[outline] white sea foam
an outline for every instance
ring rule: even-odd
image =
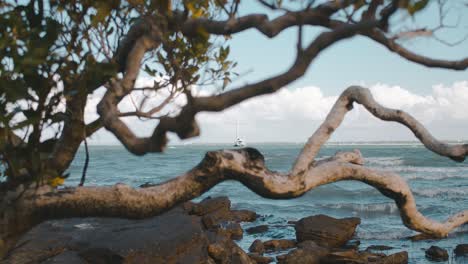
[[[397,213],[398,209],[395,203],[378,203],[370,204],[348,203],[341,203],[339,204],[320,204],[319,206],[321,207],[335,209],[350,210],[356,212],[367,213],[374,212],[391,213],[389,214]]]
[[[405,238],[412,234],[411,233],[408,229],[400,228],[392,228],[392,230],[384,231],[385,232],[370,230],[361,227],[357,229],[356,233],[356,237],[359,239],[363,240],[367,239],[378,240],[395,240]]]
[[[74,225],[74,227],[82,230],[92,229],[96,229],[95,228],[92,224],[88,223],[81,223],[83,224],[78,224]]]
[[[432,198],[436,197],[453,198],[465,198],[468,193],[468,188],[439,188],[435,189],[419,189],[413,190],[413,194],[425,197],[429,197]]]
[[[413,174],[405,175],[404,178],[406,178],[408,180],[432,180],[437,181],[447,179],[467,178],[468,178],[468,175],[452,174],[441,174],[437,173],[439,174]]]
[[[368,157],[370,158],[365,158],[366,164],[370,166],[383,167],[395,166],[404,164],[404,161],[402,157]]]

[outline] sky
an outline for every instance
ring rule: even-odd
[[[199,113],[197,119],[201,128],[201,136],[184,142],[205,143],[234,142],[237,122],[239,123],[240,136],[247,142],[304,142],[320,124],[341,92],[351,85],[359,85],[369,88],[378,102],[385,106],[402,109],[413,115],[429,129],[437,138],[445,140],[468,140],[468,71],[458,71],[430,68],[410,62],[390,52],[384,47],[363,37],[355,37],[340,42],[327,49],[312,63],[307,72],[302,78],[272,95],[263,96],[248,100],[221,113]],[[254,30],[234,35],[230,43],[231,49],[230,57],[239,63],[236,71],[242,75],[229,88],[234,88],[263,79],[282,72],[288,68],[294,60],[297,31],[291,28],[273,39],[268,39]],[[380,121],[370,115],[361,107],[357,107],[348,114],[344,122],[332,137],[330,141],[411,141],[416,139],[408,129],[398,124]],[[441,43],[432,38],[418,38],[403,42],[406,47],[420,54],[442,59],[459,59],[468,57],[468,41],[452,47]],[[456,8],[452,8],[448,23],[459,23],[458,28],[437,32],[438,36],[450,41],[456,41],[468,34],[468,16],[462,17]],[[434,4],[414,19],[406,19],[404,24],[414,26],[425,25],[436,26],[438,22],[438,12]],[[125,120],[139,136],[149,135],[158,122],[154,120],[143,122],[135,119]],[[109,132],[102,130],[91,137],[90,144],[118,144],[117,140]],[[265,12],[271,17],[278,15],[262,9],[252,1],[245,1],[246,5],[240,10],[241,15],[254,12]],[[95,106],[103,89],[91,97],[87,106],[87,120],[92,120],[96,117]],[[306,28],[304,32],[304,41],[310,41],[321,31],[314,28]],[[119,106],[123,109],[131,110],[132,106],[129,100],[124,100]],[[181,143],[175,136],[170,135],[171,143]],[[141,77],[139,83],[152,82],[146,77]],[[462,4],[463,0],[455,0],[451,3]]]

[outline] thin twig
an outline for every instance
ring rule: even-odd
[[[85,153],[85,161],[82,173],[82,175],[79,186],[81,186],[80,187],[84,185],[86,178],[86,174],[89,162],[89,152],[87,142],[86,136],[84,139]]]

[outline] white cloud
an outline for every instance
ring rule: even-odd
[[[325,96],[320,88],[311,86],[292,90],[284,89],[272,95],[266,95],[251,99],[220,113],[201,113],[197,116],[202,130],[202,135],[193,141],[202,142],[231,142],[235,137],[235,123],[239,119],[241,136],[249,142],[282,141],[291,141],[298,142],[306,140],[318,126],[328,113],[339,95]],[[452,86],[434,85],[431,93],[426,95],[418,95],[405,88],[383,84],[377,84],[368,86],[377,101],[385,106],[404,110],[411,114],[431,130],[436,137],[443,139],[452,139],[467,138],[468,124],[468,81],[455,82]],[[348,114],[344,122],[334,135],[332,140],[413,140],[414,136],[405,128],[398,124],[380,121],[372,116],[362,107],[355,107],[354,111]],[[132,122],[132,128],[149,133],[154,126],[154,122],[143,124]],[[94,116],[96,112],[91,110],[99,98],[90,99],[91,103],[87,111],[88,116]],[[122,107],[132,107],[130,103],[124,100]]]

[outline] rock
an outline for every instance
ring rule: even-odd
[[[231,204],[230,200],[226,197],[222,196],[223,197],[219,197],[213,198],[209,197],[201,201],[200,203],[196,204],[191,208],[190,213],[193,214],[200,216],[208,214],[219,210],[228,211],[230,210]]]
[[[322,259],[321,263],[326,264],[358,264],[370,262],[368,260],[369,256],[366,254],[360,254],[358,251],[354,250],[346,250],[344,251],[332,252],[327,255],[323,258]]]
[[[227,222],[231,221],[236,222],[248,222],[255,221],[256,217],[256,213],[248,210],[233,210],[231,211],[225,208],[221,208],[217,210],[206,214],[202,217],[205,227],[209,229],[212,228],[218,228],[222,222]]]
[[[256,220],[257,219],[257,215],[255,212],[248,210],[231,210],[231,219],[232,221],[241,222],[252,222]]]
[[[228,257],[228,252],[227,252],[222,244],[210,244],[208,247],[208,253],[215,261],[219,262],[226,261]]]
[[[249,248],[249,252],[255,253],[262,254],[265,252],[265,249],[262,241],[258,239],[256,239],[251,245]]]
[[[296,242],[295,240],[283,239],[272,239],[274,240],[270,240],[263,242],[263,245],[266,251],[278,251],[293,248],[296,246]]]
[[[75,251],[65,250],[65,251],[61,253],[42,262],[40,263],[43,264],[59,264],[63,263],[70,264],[86,264],[90,263],[86,261],[77,254],[79,253]]]
[[[331,252],[320,260],[322,264],[365,264],[369,263],[384,264],[406,264],[408,261],[408,256],[407,252],[401,252],[388,256],[384,254],[376,254],[365,251],[361,252],[354,250],[346,250],[342,251]]]
[[[254,234],[267,232],[269,228],[268,225],[258,225],[260,226],[256,226],[248,228],[245,231],[249,234]]]
[[[353,249],[358,250],[360,245],[360,241],[358,240],[350,240],[352,241],[348,241],[346,245],[343,246],[343,249]]]
[[[96,264],[108,264],[112,263],[119,264],[123,263],[124,259],[123,257],[119,255],[107,248],[90,248],[82,251],[78,254],[81,258],[85,260],[86,262]]]
[[[217,231],[226,235],[230,238],[234,240],[238,240],[242,239],[243,235],[243,230],[239,223],[233,222],[225,222],[221,223]]]
[[[370,263],[381,264],[405,264],[408,260],[407,252],[400,252],[389,256],[379,253],[373,253],[365,251],[361,252],[353,249],[331,251],[329,248],[322,247],[311,241],[299,242],[297,246],[298,248],[291,251],[287,254],[283,255],[277,257],[278,263],[285,264],[298,264],[302,263],[319,264],[366,264]]]
[[[402,251],[385,257],[380,260],[379,264],[407,264],[408,262],[408,254],[406,251]]]
[[[248,256],[258,264],[267,264],[273,262],[274,259],[271,257],[269,257],[263,256],[257,253],[249,253]]]
[[[438,262],[443,261],[447,261],[449,257],[447,250],[441,248],[436,246],[431,246],[430,248],[425,251],[425,254],[426,258],[432,261],[436,261]]]
[[[376,251],[384,251],[393,249],[393,247],[382,245],[372,245],[368,247],[367,247],[365,251],[371,251],[369,252]]]
[[[316,215],[314,216],[307,217],[298,221],[295,226],[297,241],[302,242],[302,241],[311,240],[315,242],[320,246],[332,248],[336,248],[344,246],[347,241],[351,239],[357,226],[360,222],[360,218],[348,218],[338,219],[324,215]]]
[[[291,251],[288,254],[277,256],[278,263],[285,264],[300,264],[304,263],[313,264],[319,264],[322,258],[326,256],[329,252],[329,250],[325,248],[318,246],[315,242],[311,241],[305,241],[298,244],[298,248]]]
[[[241,238],[243,232],[240,224],[229,220],[234,218],[229,210],[230,202],[225,198],[206,199],[199,204],[188,202],[161,215],[143,220],[132,220],[113,218],[75,218],[45,222],[32,229],[20,238],[15,247],[9,254],[5,262],[18,264],[27,263],[39,263],[43,264],[60,263],[71,263],[75,264],[94,263],[190,263],[242,263],[249,264],[254,262],[231,238]],[[206,215],[222,215],[221,219],[229,219],[212,228],[206,228],[203,219]]]
[[[468,244],[459,244],[459,246],[458,244],[454,250],[455,255],[459,257],[460,256],[468,256]]]

